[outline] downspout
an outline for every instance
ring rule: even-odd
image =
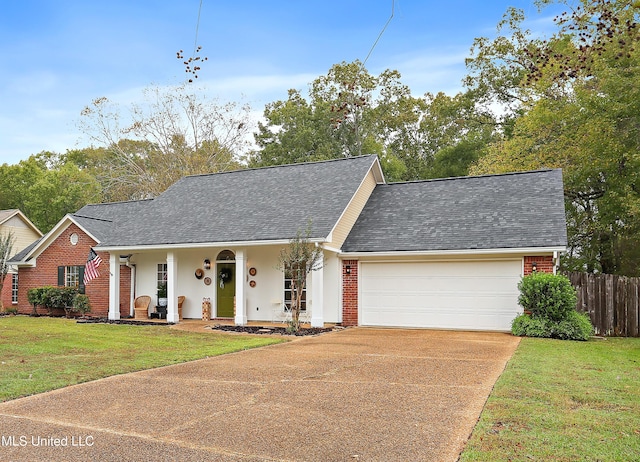
[[[554,263],[553,269],[553,273],[554,275],[557,274],[557,270],[559,267],[559,253],[558,251],[554,251],[553,254],[553,265]]]

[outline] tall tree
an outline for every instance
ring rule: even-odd
[[[496,127],[492,116],[478,111],[470,93],[449,97],[443,94],[414,97],[407,86],[402,83],[400,73],[387,69],[377,76],[370,75],[359,61],[334,65],[325,76],[320,76],[310,84],[308,101],[298,90],[290,90],[286,101],[278,101],[268,104],[264,113],[266,122],[259,125],[256,141],[259,148],[250,157],[250,165],[258,166],[346,157],[364,154],[378,154],[387,179],[391,181],[428,178],[437,175],[433,170],[437,152],[444,149],[450,150],[441,155],[441,167],[447,174],[465,174],[470,163],[478,157]]]
[[[95,159],[100,163],[100,181],[108,197],[113,200],[139,199],[157,195],[184,175],[216,172],[239,168],[241,154],[247,145],[251,126],[248,106],[241,107],[234,103],[223,104],[209,98],[202,92],[193,91],[191,86],[164,89],[155,87],[144,90],[144,103],[133,104],[125,116],[120,108],[105,98],[98,98],[82,111],[81,129],[99,146],[106,150],[106,154]]]
[[[65,214],[74,212],[88,203],[100,201],[102,197],[99,184],[93,175],[89,172],[81,169],[63,155],[49,152],[45,152],[32,156],[14,165],[0,165],[0,209],[16,208],[25,213],[41,231],[48,232]]]
[[[521,97],[519,108],[521,116],[515,119],[512,132],[502,142],[492,145],[488,155],[479,160],[475,173],[487,173],[549,167],[563,167],[570,250],[564,261],[565,268],[619,274],[640,275],[640,176],[640,54],[636,46],[640,41],[638,26],[638,7],[629,1],[583,0],[578,8],[561,15],[556,20],[559,29],[548,41],[534,40],[519,49],[522,62],[526,63],[511,93],[532,96],[527,99]],[[489,69],[501,68],[504,74],[511,65],[502,60],[486,61]],[[544,1],[543,6],[556,2]]]

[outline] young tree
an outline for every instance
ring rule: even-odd
[[[290,307],[292,318],[290,326],[293,331],[298,331],[300,327],[300,314],[303,294],[305,289],[308,274],[322,267],[322,249],[310,241],[311,229],[311,223],[309,223],[304,233],[300,229],[294,238],[290,240],[289,246],[281,250],[278,263],[278,269],[284,272],[287,279],[291,279],[291,290],[292,294]]]
[[[10,232],[6,234],[0,235],[0,294],[2,293],[4,282],[9,270],[8,260],[13,256],[13,251],[14,237],[13,233]],[[0,297],[0,311],[4,308],[3,306],[2,297]]]

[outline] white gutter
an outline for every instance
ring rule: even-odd
[[[498,254],[502,254],[506,255],[515,254],[547,252],[562,252],[566,251],[566,247],[550,247],[546,248],[532,247],[527,248],[509,248],[487,249],[473,249],[451,250],[419,251],[396,251],[374,252],[340,252],[339,257],[345,259],[367,257],[427,256],[481,255]]]
[[[213,248],[225,247],[226,248],[232,248],[256,246],[281,245],[288,245],[291,239],[279,239],[281,240],[261,241],[237,241],[219,242],[197,243],[171,244],[138,245],[128,246],[96,246],[95,249],[99,251],[103,251],[111,253],[129,251],[149,251],[175,249]],[[317,238],[308,240],[313,243],[320,244],[326,242],[326,238]]]

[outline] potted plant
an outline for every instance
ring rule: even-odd
[[[157,294],[158,300],[158,306],[167,306],[168,302],[167,295],[167,284],[165,283],[160,283],[158,286],[158,290]]]

